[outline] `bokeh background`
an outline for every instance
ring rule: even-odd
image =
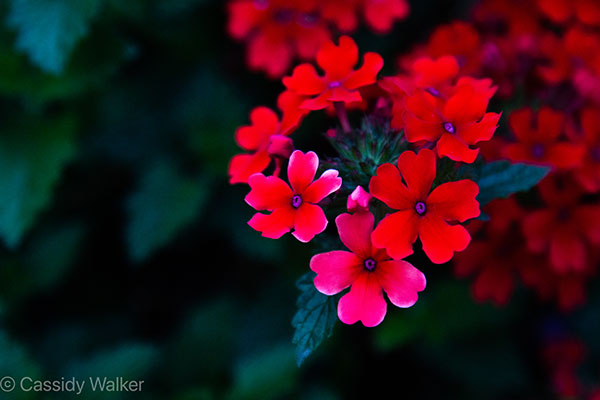
[[[600,325],[600,299],[596,284],[591,284],[587,306],[570,314],[561,314],[551,305],[540,304],[533,294],[519,289],[504,309],[472,301],[467,282],[454,279],[450,266],[434,266],[421,259],[415,261],[428,278],[428,287],[414,307],[405,311],[390,306],[386,320],[375,329],[337,324],[333,334],[300,369],[296,365],[291,322],[297,296],[296,280],[307,271],[311,255],[319,251],[318,244],[303,245],[289,236],[277,241],[265,239],[245,224],[254,211],[242,201],[248,187],[227,184],[227,163],[237,150],[232,136],[237,127],[247,123],[247,114],[256,105],[274,106],[282,84],[245,68],[244,45],[226,36],[226,2],[218,0],[4,0],[0,2],[0,288],[0,375],[58,380],[62,377],[115,376],[145,380],[142,394],[85,393],[77,398],[114,399],[296,399],[317,400],[388,397],[411,399],[532,399],[555,398],[542,354],[546,337],[560,331],[585,339],[588,353],[582,378],[593,383],[597,380]],[[361,49],[380,52],[386,61],[386,72],[393,73],[395,57],[425,39],[438,24],[468,17],[473,1],[413,0],[410,17],[383,37],[364,29],[353,35]],[[297,148],[332,152],[321,134],[336,122],[311,116],[295,136]],[[0,392],[0,399],[72,399],[68,394],[23,393],[17,390],[9,395]]]

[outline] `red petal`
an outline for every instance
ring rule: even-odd
[[[259,211],[266,210],[271,211],[278,208],[291,205],[292,192],[289,186],[280,178],[273,176],[266,177],[260,173],[251,175],[248,181],[251,190],[245,198],[246,202],[255,209]]]
[[[459,65],[454,56],[448,55],[435,59],[435,60],[428,57],[423,57],[418,59],[413,63],[412,68],[418,78],[417,84],[422,87],[434,87],[450,80],[457,76],[459,72]]]
[[[339,87],[328,90],[327,100],[331,102],[341,102],[348,103],[361,102],[362,98],[358,90],[349,90],[343,87]]]
[[[230,162],[228,170],[230,177],[230,184],[241,183],[247,183],[250,176],[256,173],[262,172],[270,164],[270,158],[265,150],[259,151],[253,154],[241,154],[234,156]]]
[[[338,304],[338,316],[343,323],[349,324],[353,324],[360,320],[365,327],[372,327],[381,323],[385,316],[387,309],[387,305],[384,299],[382,290],[374,273],[362,273],[355,281],[352,285],[351,290],[341,298]]]
[[[300,105],[306,98],[305,96],[301,96],[290,90],[286,90],[280,94],[277,100],[277,105],[283,114],[281,124],[281,134],[287,135],[295,130],[303,118],[308,112],[305,110],[300,109]]]
[[[553,236],[550,245],[550,259],[553,266],[558,273],[565,273],[571,271],[582,271],[585,269],[587,260],[585,246],[581,239],[573,232],[563,232],[559,229]]]
[[[444,133],[440,138],[436,146],[436,151],[441,158],[445,156],[453,160],[458,162],[473,163],[479,153],[479,149],[471,149],[468,144],[456,135],[448,134]]]
[[[442,113],[446,120],[458,125],[467,122],[471,122],[479,120],[485,113],[489,102],[489,98],[480,92],[478,92],[471,86],[467,85],[463,85],[458,87],[456,92],[446,103],[443,109]]]
[[[262,236],[269,238],[276,239],[280,238],[284,234],[290,231],[294,224],[294,220],[296,212],[293,208],[288,206],[288,207],[279,208],[269,214],[256,213],[248,223],[252,228],[262,233]]]
[[[378,53],[368,52],[364,56],[364,61],[362,66],[357,70],[351,73],[350,75],[344,83],[344,86],[349,89],[355,89],[375,83],[377,80],[377,75],[382,68],[384,63],[383,59]]]
[[[249,66],[253,69],[258,70],[262,69],[266,71],[271,78],[277,78],[282,76],[289,68],[292,56],[292,50],[283,38],[274,35],[267,32],[262,32],[251,38],[247,50],[247,57]]]
[[[486,113],[479,122],[473,122],[461,125],[456,130],[457,135],[467,143],[472,145],[481,141],[487,141],[491,139],[496,131],[501,114],[495,113]]]
[[[321,110],[328,107],[332,104],[328,99],[330,96],[330,90],[326,90],[317,97],[307,99],[303,101],[301,105],[300,104],[301,109],[308,110]]]
[[[255,150],[262,146],[267,144],[270,136],[278,133],[280,126],[277,114],[272,110],[267,107],[255,107],[250,114],[250,118],[252,125],[240,127],[236,132],[236,142],[243,148],[247,150]]]
[[[441,218],[436,216],[430,216],[426,215],[421,223],[419,227],[419,234],[423,247],[425,253],[433,263],[441,264],[449,261],[455,252],[464,250],[468,245],[471,239],[469,234],[463,226],[459,225],[450,225]]]
[[[318,75],[315,69],[311,64],[305,63],[295,67],[291,76],[284,77],[282,81],[286,88],[293,91],[299,95],[315,95],[323,92],[326,88],[326,86],[322,79]]]
[[[584,146],[567,143],[558,143],[548,147],[546,157],[545,157],[547,161],[558,168],[568,169],[580,166],[582,164],[585,153],[585,149]]]
[[[473,283],[472,289],[474,298],[479,301],[490,300],[500,306],[506,305],[512,292],[514,285],[514,278],[511,270],[511,266],[493,263],[484,267]]]
[[[428,149],[423,149],[419,151],[418,155],[411,151],[406,151],[401,154],[398,160],[398,168],[403,177],[410,192],[416,200],[425,201],[430,190],[436,175],[436,157],[434,152]]]
[[[418,292],[423,291],[426,286],[426,279],[423,273],[406,261],[396,260],[384,261],[377,264],[375,271],[378,281],[390,300],[395,306],[403,308],[410,307],[415,304],[418,299]]]
[[[407,141],[413,143],[421,141],[435,141],[444,133],[442,121],[433,121],[433,122],[422,120],[410,112],[403,112],[402,117],[405,127],[405,131],[404,131]]]
[[[413,210],[401,211],[386,216],[376,227],[371,236],[371,240],[373,245],[378,248],[385,248],[390,257],[397,259],[402,259],[413,253],[412,245],[416,241],[419,223],[419,218]]]
[[[373,214],[367,212],[352,214],[340,214],[335,220],[342,243],[350,250],[363,260],[372,256],[371,235],[373,230],[374,220]]]
[[[378,167],[375,176],[371,178],[369,186],[370,193],[376,198],[382,201],[391,208],[399,210],[408,209],[412,209],[417,201],[415,197],[404,184],[399,171],[396,166],[388,163]]]
[[[554,223],[554,214],[548,210],[533,211],[524,217],[523,224],[523,232],[527,240],[529,249],[534,252],[540,252],[544,251],[549,240],[549,234],[552,232]]]
[[[355,42],[349,36],[341,36],[339,39],[339,45],[337,46],[331,41],[324,43],[317,55],[317,63],[326,73],[326,77],[328,81],[338,81],[346,78],[352,71],[358,60],[358,49]]]
[[[448,221],[458,221],[463,222],[469,219],[478,217],[480,213],[479,203],[477,202],[476,197],[479,192],[479,188],[477,184],[470,180],[459,180],[461,181],[449,182],[442,184],[434,189],[427,199],[427,214],[431,213]]]
[[[306,153],[306,154],[296,149],[292,154],[289,160],[288,169],[288,179],[295,194],[302,194],[313,180],[319,164],[318,156],[312,151]]]
[[[317,203],[340,188],[342,184],[342,179],[338,175],[338,170],[328,169],[319,178],[310,184],[302,194],[303,200],[310,203]]]
[[[526,108],[518,110],[512,112],[509,117],[509,125],[515,136],[519,141],[527,143],[536,140],[536,133],[531,129],[533,122],[533,111],[529,108]]]
[[[304,202],[298,209],[295,216],[294,229],[293,235],[300,241],[305,243],[308,242],[314,238],[314,236],[324,231],[328,223],[325,215],[322,209],[318,206]]]
[[[319,292],[328,295],[336,294],[348,287],[356,280],[359,274],[363,271],[362,262],[355,254],[345,251],[333,251],[319,254],[312,257],[310,261],[310,267],[317,275],[314,280],[315,286]]]
[[[539,111],[537,117],[537,137],[545,142],[551,142],[557,139],[562,132],[563,132],[565,120],[565,114],[562,112],[553,110],[548,107],[542,107]]]

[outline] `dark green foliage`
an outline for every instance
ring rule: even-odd
[[[333,329],[337,320],[337,297],[324,295],[316,290],[313,283],[315,273],[309,272],[302,276],[297,283],[297,287],[302,291],[297,301],[297,305],[298,309],[291,323],[295,329],[294,337],[292,341],[296,346],[296,359],[299,367],[306,359],[321,343],[325,339],[331,336]]]

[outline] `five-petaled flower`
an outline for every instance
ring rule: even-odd
[[[301,104],[299,108],[311,110],[322,110],[335,103],[350,103],[361,102],[362,98],[358,89],[376,82],[378,73],[383,66],[383,60],[379,54],[371,52],[365,53],[363,65],[357,70],[353,70],[358,61],[358,49],[356,44],[349,36],[341,36],[337,47],[332,41],[325,42],[317,54],[317,63],[325,72],[325,76],[319,76],[313,65],[306,63],[300,65],[295,68],[292,75],[283,78],[283,82],[287,89],[301,96],[308,96]]]
[[[426,281],[424,274],[406,261],[392,259],[384,250],[373,246],[371,235],[374,223],[374,216],[369,211],[352,214],[341,214],[335,219],[341,241],[350,251],[333,251],[312,256],[310,267],[317,275],[314,280],[315,288],[326,295],[336,294],[351,286],[350,291],[341,298],[338,305],[338,316],[343,323],[350,324],[360,321],[367,327],[372,327],[381,323],[387,311],[387,304],[383,295],[384,290],[393,305],[404,308],[414,305],[418,298],[417,293],[425,289]]]
[[[313,152],[303,153],[297,150],[292,153],[289,160],[288,171],[288,177],[291,187],[284,181],[278,177],[272,176],[266,177],[261,173],[254,174],[248,180],[251,190],[244,200],[257,211],[271,211],[271,214],[256,213],[248,223],[251,227],[260,232],[266,237],[276,239],[293,229],[293,235],[302,242],[308,242],[316,235],[324,231],[328,222],[323,211],[317,204],[323,199],[340,188],[343,181],[338,176],[338,171],[331,169],[324,172],[318,179],[313,182],[319,163],[318,156]]]
[[[470,242],[470,235],[464,227],[456,223],[477,217],[480,213],[479,204],[476,199],[480,187],[474,182],[466,179],[439,185],[430,193],[431,187],[436,176],[436,156],[431,150],[423,149],[417,154],[411,151],[406,151],[400,155],[397,165],[383,164],[377,170],[377,174],[370,180],[370,193],[390,207],[398,211],[385,217],[373,232],[372,239],[375,246],[386,249],[389,255],[398,259],[403,258],[413,253],[413,244],[419,236],[424,251],[431,261],[438,264],[448,262],[456,251],[463,251]]]
[[[437,93],[422,89],[405,99],[406,109],[401,117],[404,121],[406,139],[410,142],[420,142],[425,141],[436,142],[436,151],[440,157],[445,156],[455,161],[470,163],[474,162],[479,152],[478,148],[474,149],[470,147],[481,141],[491,140],[497,126],[501,114],[486,111],[490,99],[495,91],[495,87],[491,87],[491,81],[461,78],[447,99]]]

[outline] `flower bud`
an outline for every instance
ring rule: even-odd
[[[372,198],[372,196],[360,186],[357,186],[353,192],[349,196],[347,202],[347,208],[349,212],[365,211],[369,211],[369,204]]]
[[[276,157],[284,159],[288,159],[294,150],[293,140],[287,136],[279,135],[272,135],[269,142],[268,151],[269,156]]]

